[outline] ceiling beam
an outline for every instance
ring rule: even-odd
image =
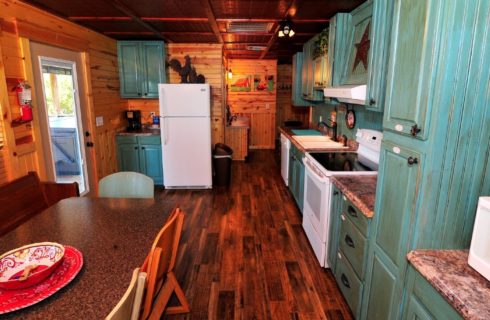
[[[270,22],[277,22],[281,21],[280,19],[276,19],[274,18],[270,19],[264,18],[266,19],[245,18],[219,18],[215,20],[218,22],[261,22],[265,23]],[[330,21],[330,19],[293,19],[291,20],[295,23],[325,23]]]
[[[104,34],[109,35],[150,35],[154,34],[154,32],[136,31],[105,31]],[[210,32],[167,32],[167,31],[163,33],[166,35],[214,35],[214,33]]]
[[[280,27],[280,23],[275,23],[274,30],[274,32],[271,37],[268,43],[266,48],[262,53],[259,59],[263,59],[267,54],[272,46],[276,40],[278,36],[278,31]],[[296,0],[292,0],[290,5],[284,14],[284,19],[285,19],[289,17],[293,18],[296,13],[297,6],[296,4]]]
[[[160,31],[159,31],[150,24],[144,21],[130,8],[119,0],[106,0],[104,1],[113,6],[123,13],[130,17],[136,22],[142,26],[146,29],[150,31],[159,38],[164,40],[168,42],[171,42],[168,38],[164,37]]]
[[[129,21],[133,19],[128,16],[71,16],[67,18],[72,21]],[[144,21],[160,21],[181,22],[208,22],[208,18],[183,17],[182,17],[138,17]]]
[[[209,0],[204,0],[200,2],[203,4],[203,8],[205,12],[208,19],[208,21],[219,43],[223,43],[223,38],[220,31],[213,11],[210,3]]]

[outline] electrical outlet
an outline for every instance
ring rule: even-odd
[[[100,116],[96,117],[96,125],[97,127],[102,126],[103,126],[104,123],[103,116]]]
[[[270,107],[269,103],[266,103],[265,106],[266,109],[270,109]]]

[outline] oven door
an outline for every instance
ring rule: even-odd
[[[303,160],[305,165],[304,205],[303,220],[303,226],[310,242],[321,265],[325,267],[325,259],[327,247],[326,245],[328,237],[330,208],[330,201],[332,189],[330,179],[321,172],[311,160],[305,157]]]

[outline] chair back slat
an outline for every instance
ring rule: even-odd
[[[128,288],[121,299],[104,320],[138,320],[140,312],[141,301],[143,297],[145,280],[146,278],[146,273],[140,272],[140,268],[136,268],[133,272],[132,278]]]
[[[167,275],[173,271],[176,259],[178,246],[182,229],[184,214],[177,206],[172,212],[167,221],[154,240],[147,262],[147,271],[148,275],[147,288],[144,304],[143,319],[146,319],[150,313],[154,302],[160,291],[160,289],[167,279]]]

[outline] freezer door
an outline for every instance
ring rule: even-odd
[[[211,188],[212,184],[212,164],[210,118],[200,118],[193,117],[189,118],[163,118],[161,124],[162,144],[164,175],[164,186],[167,188]]]
[[[210,88],[209,84],[159,84],[160,116],[165,117],[210,117]]]

